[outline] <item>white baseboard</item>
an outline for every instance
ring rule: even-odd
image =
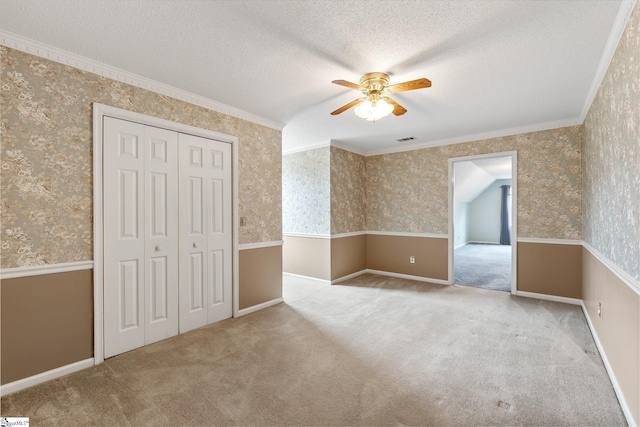
[[[281,297],[266,302],[249,307],[238,311],[238,316],[236,317],[239,317],[258,311],[272,306],[280,303],[284,301],[285,300]]]
[[[581,301],[581,306],[586,319],[587,323],[592,335],[611,382],[626,419],[629,426],[638,426],[640,420],[634,420],[628,405],[618,383],[613,370],[609,362],[603,347],[597,334],[585,305],[583,301]]]
[[[449,282],[446,280],[436,279],[410,275],[391,272],[375,270],[368,269],[364,272],[368,273],[386,276],[405,279],[444,285],[449,285]]]
[[[331,285],[336,284],[364,274],[368,272],[367,271],[366,269],[338,278],[331,281]]]
[[[576,305],[581,305],[583,300],[565,297],[537,293],[522,291],[516,291],[515,295],[517,296],[538,299],[551,301],[569,304]]]
[[[0,386],[0,396],[5,396],[36,385],[62,377],[94,366],[94,358],[90,358],[67,365],[26,378]]]
[[[331,281],[329,280],[316,278],[316,277],[301,275],[292,273],[284,272],[283,271],[283,275],[291,277],[304,279],[330,285]]]

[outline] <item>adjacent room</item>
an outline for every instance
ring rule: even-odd
[[[640,10],[636,0],[460,1],[127,0],[0,0],[0,418],[9,425],[452,425],[638,425],[640,418]]]
[[[512,284],[512,264],[515,259],[511,246],[513,207],[517,202],[512,196],[512,157],[484,157],[476,159],[452,162],[453,178],[451,182],[453,197],[452,228],[454,245],[452,257],[454,270],[454,284],[511,292]]]

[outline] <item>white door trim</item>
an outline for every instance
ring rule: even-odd
[[[104,361],[103,282],[103,245],[104,241],[103,224],[103,117],[106,116],[202,137],[232,144],[232,230],[233,280],[233,316],[237,317],[239,313],[238,297],[239,293],[238,254],[239,231],[238,199],[238,137],[224,134],[121,109],[93,102],[93,206],[94,224],[93,231],[94,269],[93,273],[94,289],[94,364],[99,364]]]
[[[517,186],[517,151],[501,152],[452,158],[448,158],[448,190],[448,207],[449,211],[448,216],[448,282],[450,285],[454,283],[454,267],[453,263],[454,245],[454,198],[453,167],[456,162],[503,157],[510,157],[512,164],[512,232],[511,239],[512,245],[511,292],[514,296],[517,291]]]

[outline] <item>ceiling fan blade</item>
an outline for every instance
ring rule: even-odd
[[[337,115],[349,109],[358,104],[366,99],[367,98],[360,98],[351,102],[332,112],[331,111],[331,115]]]
[[[389,86],[388,88],[388,92],[392,93],[412,90],[426,88],[431,87],[431,81],[425,78],[414,80]]]
[[[333,80],[332,83],[350,88],[356,90],[361,91],[366,90],[365,88],[357,84],[348,81],[342,80]]]
[[[392,112],[395,116],[399,116],[404,114],[408,111],[406,109],[395,101],[390,98],[386,97],[382,97],[381,99],[383,99],[394,106],[394,108]]]

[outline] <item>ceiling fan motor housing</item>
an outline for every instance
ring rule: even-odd
[[[360,85],[367,90],[362,92],[368,95],[373,93],[382,94],[385,89],[389,86],[389,78],[387,74],[378,72],[371,72],[373,73],[368,73],[362,76],[360,80]]]

